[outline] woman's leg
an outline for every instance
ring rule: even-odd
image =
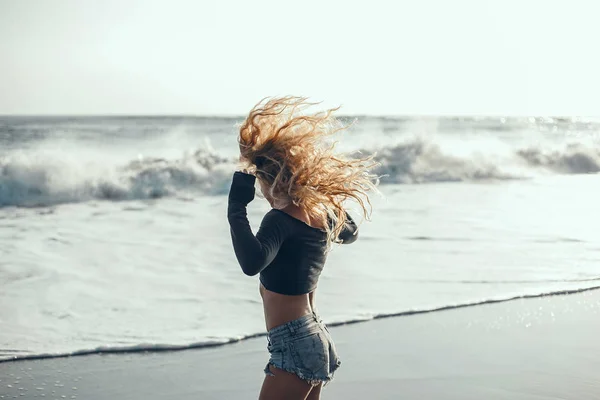
[[[285,371],[270,365],[269,368],[271,373],[275,376],[267,375],[263,383],[259,397],[259,400],[306,400],[313,387],[307,382],[301,379],[295,374]]]

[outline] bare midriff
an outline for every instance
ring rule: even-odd
[[[274,292],[267,289],[260,283],[260,292],[263,302],[263,306],[266,325],[267,330],[268,330],[316,311],[314,307],[314,291],[303,295],[285,295]],[[291,205],[281,210],[312,227],[318,226],[318,222],[305,211],[296,206]]]
[[[285,295],[270,291],[261,284],[259,289],[263,302],[263,307],[267,331],[278,326],[312,313],[314,309],[314,291],[310,293],[301,295]]]

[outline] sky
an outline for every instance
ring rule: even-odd
[[[228,1],[136,0],[0,0],[0,114],[68,115],[89,114],[130,114],[243,115],[264,96],[299,95],[323,102],[324,107],[341,105],[343,114],[378,115],[524,115],[599,116],[600,56],[598,49],[600,3],[595,1],[481,0],[356,1],[320,0],[287,1],[281,0]]]

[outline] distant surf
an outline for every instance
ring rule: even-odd
[[[59,155],[42,154],[32,151],[12,152],[0,157],[0,207],[12,206],[35,207],[100,200],[118,201],[129,200],[154,199],[170,196],[222,195],[227,192],[231,173],[236,167],[235,159],[221,155],[211,149],[200,148],[177,159],[171,159],[141,156],[122,165],[100,164],[83,159],[76,161],[67,161]],[[495,181],[532,178],[540,174],[591,174],[600,172],[600,149],[586,144],[571,144],[560,147],[533,147],[521,148],[509,154],[495,154],[486,148],[484,153],[475,150],[468,154],[456,155],[442,143],[432,138],[419,137],[409,139],[397,144],[371,149],[366,149],[354,154],[364,154],[376,152],[376,161],[380,163],[374,172],[380,176],[382,184],[408,184],[442,182]]]

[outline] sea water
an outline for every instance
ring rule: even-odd
[[[257,278],[244,276],[234,256],[226,216],[227,194],[237,159],[237,126],[242,118],[175,117],[1,117],[0,122],[0,360],[106,351],[188,348],[229,342],[265,332]],[[512,118],[357,117],[344,119],[354,124],[338,137],[340,151],[366,155],[375,153],[380,195],[373,195],[372,221],[363,221],[355,205],[349,204],[349,211],[361,225],[358,242],[334,247],[319,282],[315,302],[324,321],[331,324],[452,307],[481,304],[510,298],[580,290],[600,286],[600,174],[600,121],[588,119]],[[264,199],[256,198],[249,206],[249,219],[255,230],[269,206]]]

